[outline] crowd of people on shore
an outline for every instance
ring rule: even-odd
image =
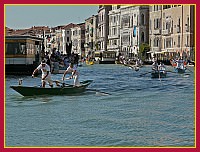
[[[129,65],[134,65],[140,67],[144,64],[143,63],[141,59],[139,58],[131,59],[127,59],[123,56],[119,56],[119,60],[118,58],[120,64]]]
[[[79,59],[79,55],[74,53],[73,51],[71,54],[64,54],[64,55],[59,52],[58,50],[54,49],[53,48],[51,55],[49,52],[45,52],[45,56],[44,56],[43,60],[47,61],[46,62],[50,67],[50,69],[52,73],[57,69],[57,70],[61,67],[63,67],[63,69],[67,69],[67,66],[68,68],[70,63],[71,63],[75,65],[78,65]]]

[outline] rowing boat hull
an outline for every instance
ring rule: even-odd
[[[162,70],[160,71],[152,71],[151,74],[151,78],[165,78],[167,74],[167,72]]]
[[[174,68],[174,71],[181,74],[185,73],[185,67],[184,69],[180,68]]]
[[[53,95],[71,95],[83,93],[86,90],[87,86],[91,84],[92,80],[89,80],[81,82],[81,86],[75,87],[72,85],[68,85],[63,87],[47,88],[38,87],[22,86],[9,86],[13,89],[20,94],[24,96],[30,96]]]

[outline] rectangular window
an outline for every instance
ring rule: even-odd
[[[160,28],[160,19],[158,18],[156,19],[154,19],[154,29],[156,29]]]
[[[114,35],[118,34],[116,32],[116,28],[113,28],[113,35]]]
[[[187,34],[186,41],[186,47],[190,46],[189,45],[189,36]]]
[[[166,48],[171,48],[171,38],[166,38]]]
[[[124,44],[128,44],[129,42],[129,35],[125,35],[123,36],[122,37],[122,43]]]
[[[180,35],[178,35],[178,42],[177,47],[180,47]]]
[[[123,27],[128,27],[129,25],[130,20],[129,22],[130,18],[128,15],[128,14],[122,16],[122,22],[121,20],[122,26]]]

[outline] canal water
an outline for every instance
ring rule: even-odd
[[[121,65],[98,65],[94,65],[79,67],[80,74],[80,80],[94,80],[89,88],[99,90],[97,91],[86,91],[85,93],[75,96],[52,96],[30,97],[24,97],[8,87],[11,85],[18,85],[18,79],[23,78],[23,85],[35,86],[40,85],[40,79],[34,78],[30,76],[6,76],[5,105],[5,142],[6,146],[17,146],[48,147],[48,146],[81,147],[87,146],[94,147],[110,146],[123,147],[138,147],[154,146],[152,147],[163,146],[167,147],[176,146],[181,147],[188,146],[190,147],[195,145],[195,89],[194,68],[189,66],[186,74],[179,74],[168,72],[167,78],[157,79],[152,79],[149,73],[140,77],[140,75],[148,72],[152,68],[146,65],[137,72]],[[60,80],[63,74],[52,74],[53,80]],[[66,83],[72,83],[72,80],[66,80]],[[172,71],[172,67],[166,67]]]

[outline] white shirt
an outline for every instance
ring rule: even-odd
[[[68,74],[69,73],[71,73],[74,75],[79,75],[79,72],[78,72],[76,67],[75,66],[72,68],[69,66],[67,69]],[[73,73],[75,70],[76,72],[74,74]]]
[[[40,64],[37,68],[37,70],[41,70],[42,72],[42,77],[46,75],[47,75],[47,71],[49,71],[48,77],[49,76],[51,75],[50,69],[50,66],[46,64],[45,65],[43,68],[42,64]]]

